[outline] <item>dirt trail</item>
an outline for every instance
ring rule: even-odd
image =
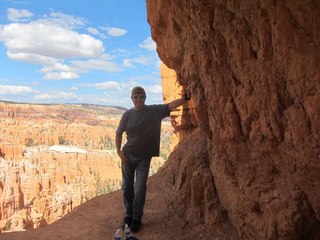
[[[0,235],[1,240],[94,240],[100,240],[113,239],[115,231],[121,224],[123,216],[122,191],[120,190],[109,194],[95,198],[87,202],[76,208],[69,214],[52,224],[42,228],[34,230],[29,230],[24,232],[4,233]],[[162,176],[158,174],[148,179],[148,190],[142,229],[137,233],[133,235],[140,240],[173,239],[182,239],[186,240],[197,239],[207,239],[203,229],[189,226],[184,223],[183,220],[168,210],[166,204],[166,197],[167,193]]]

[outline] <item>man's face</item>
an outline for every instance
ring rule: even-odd
[[[144,94],[136,93],[138,94],[134,94],[132,97],[132,100],[134,104],[134,106],[136,109],[140,109],[144,106],[146,97]]]

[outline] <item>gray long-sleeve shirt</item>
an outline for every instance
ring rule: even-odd
[[[126,154],[130,154],[137,157],[141,156],[146,157],[159,156],[161,126],[162,119],[169,116],[170,113],[168,104],[162,104],[160,105],[145,105],[141,110],[137,110],[133,108],[129,109],[123,114],[116,132],[116,134],[121,135],[126,132],[127,137],[127,141],[122,150]]]

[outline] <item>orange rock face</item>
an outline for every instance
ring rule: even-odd
[[[166,168],[167,179],[171,179],[171,183],[174,190],[173,211],[177,211],[190,222],[204,224],[212,228],[219,226],[223,222],[228,222],[234,227],[240,239],[295,239],[306,237],[312,239],[320,239],[320,147],[319,143],[320,133],[320,80],[320,4],[316,1],[214,1],[175,1],[161,0],[155,1],[147,0],[148,19],[160,59],[175,72],[178,83],[185,89],[190,88],[192,95],[193,112],[189,115],[194,122],[189,129],[184,129],[186,135],[173,154]]]

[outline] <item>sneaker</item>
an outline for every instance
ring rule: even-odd
[[[133,218],[132,217],[128,217],[128,216],[124,218],[122,224],[122,230],[124,230],[126,223],[128,226],[132,226],[131,225],[133,221]]]
[[[133,219],[132,224],[131,223],[130,228],[131,232],[138,232],[141,226],[141,220],[139,220]]]

